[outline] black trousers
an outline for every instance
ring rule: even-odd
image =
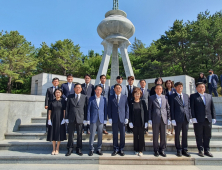
[[[210,146],[209,145],[211,137],[212,122],[211,124],[208,120],[208,119],[205,118],[205,121],[200,123],[194,123],[194,129],[196,140],[197,146],[199,151],[203,151],[204,150],[205,152],[210,150]]]
[[[184,120],[182,123],[176,123],[176,126],[174,126],[175,132],[175,145],[177,150],[180,151],[182,150],[187,151],[188,149],[187,136],[189,125],[189,123],[185,117]],[[181,148],[180,139],[180,133],[182,130],[182,146]]]
[[[153,133],[153,143],[154,151],[158,151],[160,152],[164,151],[164,150],[166,147],[166,126],[163,121],[162,118],[161,119],[160,123],[156,124],[153,123],[152,125]],[[159,147],[158,141],[159,135],[160,133],[160,145]]]
[[[86,131],[90,130],[90,125],[88,123],[85,127],[84,124],[82,124],[82,130],[88,132]]]
[[[144,143],[144,127],[135,127],[134,125],[133,129],[133,133],[134,145],[134,151],[138,152],[142,152],[143,151]]]
[[[69,128],[68,127],[69,133],[68,141],[67,145],[67,149],[71,148],[75,148],[74,147],[73,141],[75,128],[76,126],[77,136],[77,143],[76,150],[77,152],[81,150],[82,148],[82,124],[83,123],[79,124],[75,122],[72,122],[68,124]]]

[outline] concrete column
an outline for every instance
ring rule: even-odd
[[[108,67],[110,59],[111,51],[112,53],[113,44],[108,42],[108,41],[105,40],[101,43],[104,47],[104,53],[100,66],[96,79],[95,84],[96,85],[100,83],[100,75],[104,74],[105,76],[107,73]]]
[[[120,47],[120,50],[123,63],[124,68],[126,75],[126,77],[130,76],[134,76],[133,70],[131,64],[131,63],[129,58],[127,49],[130,44],[131,46],[131,43],[127,40],[123,42],[122,42],[119,47]],[[134,84],[136,83],[135,81]]]
[[[119,63],[118,48],[118,44],[114,44],[113,46],[112,57],[111,69],[111,73],[110,86],[114,85],[116,82],[116,78],[119,74]]]

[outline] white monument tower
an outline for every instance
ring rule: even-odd
[[[116,82],[116,78],[119,74],[119,66],[118,49],[119,47],[120,51],[123,62],[126,77],[130,76],[134,76],[133,70],[130,62],[127,49],[130,44],[131,46],[131,44],[128,39],[133,36],[134,32],[135,32],[135,28],[133,24],[130,20],[126,18],[128,16],[127,15],[124,11],[118,10],[118,0],[114,0],[113,5],[113,10],[109,11],[105,14],[105,18],[98,26],[97,31],[99,35],[103,40],[102,44],[104,47],[104,53],[100,66],[97,76],[95,84],[99,84],[100,82],[100,75],[104,74],[105,76],[107,73],[108,67],[110,59],[112,53],[111,74],[110,85],[114,85]]]

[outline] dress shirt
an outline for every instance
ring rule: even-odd
[[[99,107],[100,100],[101,96],[97,97],[95,94],[97,105]]]
[[[105,89],[105,84],[101,84],[102,88]]]
[[[69,91],[71,91],[72,83],[70,83],[68,82]]]
[[[212,74],[210,75],[209,76],[209,82],[207,83],[211,83],[211,81],[213,74]]]
[[[179,98],[180,98],[180,95],[183,102],[183,106],[184,104],[183,94],[182,93],[180,94],[176,92]]]
[[[121,95],[121,92],[118,96],[119,101],[117,102],[119,103]],[[115,94],[116,100],[117,98],[117,94]]]
[[[133,90],[133,85],[129,85],[129,90],[131,94]]]
[[[204,103],[205,106],[206,104],[206,102],[204,94],[200,94],[199,92],[199,94],[201,97]]]
[[[75,98],[78,97],[77,101],[79,101],[81,94],[82,93],[76,94],[75,92]]]
[[[142,93],[144,94],[145,88],[141,88]]]
[[[161,94],[160,96],[156,94],[158,102],[159,102],[160,108],[162,104]]]
[[[56,86],[53,86],[53,94],[56,88],[57,90],[58,86],[54,87]]]

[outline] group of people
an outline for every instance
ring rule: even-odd
[[[124,157],[125,137],[125,128],[128,133],[133,133],[134,152],[137,155],[142,157],[145,145],[144,133],[148,133],[148,123],[152,127],[154,156],[158,157],[159,155],[166,157],[165,149],[167,144],[166,139],[166,134],[167,126],[173,126],[175,131],[175,145],[178,157],[185,156],[189,158],[187,137],[189,124],[193,123],[197,146],[199,151],[198,155],[202,157],[205,155],[211,157],[209,142],[210,144],[212,124],[216,124],[216,116],[213,102],[212,95],[205,93],[205,84],[199,81],[196,85],[197,93],[189,95],[182,93],[183,89],[183,82],[177,82],[174,84],[170,79],[165,82],[165,89],[163,86],[164,81],[160,77],[155,80],[155,86],[149,90],[146,86],[146,82],[144,79],[140,80],[140,87],[134,86],[134,76],[128,76],[128,86],[122,84],[123,76],[117,76],[115,85],[111,86],[107,85],[105,75],[100,76],[101,83],[95,86],[90,83],[92,77],[88,74],[85,75],[85,84],[73,83],[73,77],[70,73],[67,77],[67,83],[62,84],[61,88],[58,88],[59,82],[59,78],[54,78],[52,82],[53,86],[47,89],[45,103],[45,107],[48,111],[46,123],[47,129],[47,141],[52,141],[53,147],[52,155],[57,155],[59,152],[60,141],[66,140],[66,128],[68,132],[68,139],[66,156],[70,156],[74,149],[73,139],[75,129],[77,133],[76,153],[81,156],[83,155],[82,150],[82,134],[85,130],[90,135],[89,142],[89,156],[94,155],[94,138],[97,131],[98,140],[96,152],[99,155],[103,155],[102,150],[102,138],[103,134],[109,134],[106,130],[107,121],[112,125],[113,141],[113,149],[112,156],[119,155]],[[120,132],[120,144],[118,144],[118,132]],[[180,141],[182,131],[182,146]],[[157,142],[160,135],[160,143]]]

